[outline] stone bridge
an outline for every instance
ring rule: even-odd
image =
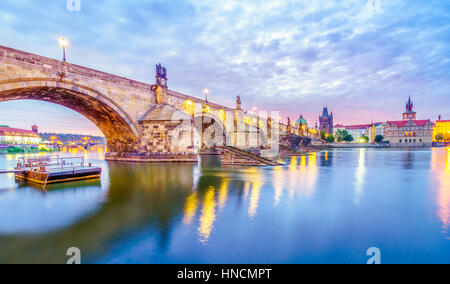
[[[270,148],[278,143],[280,130],[284,132],[290,132],[290,126],[278,124],[278,115],[272,119],[268,116],[252,114],[241,109],[239,97],[235,108],[227,107],[169,90],[167,86],[167,71],[159,64],[156,69],[156,81],[154,85],[143,83],[80,66],[5,47],[0,45],[0,101],[32,99],[58,104],[78,112],[90,120],[103,132],[108,142],[109,156],[135,157],[144,156],[175,156],[178,161],[190,161],[199,149],[225,145],[241,148]]]

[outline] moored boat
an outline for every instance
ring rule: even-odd
[[[85,159],[81,157],[69,158],[62,158],[58,157],[54,158],[46,157],[34,157],[32,158],[20,158],[15,169],[15,175],[16,179],[24,180],[43,185],[55,183],[60,183],[67,182],[90,179],[96,179],[100,178],[102,170],[100,167],[96,167],[89,163],[85,163]]]

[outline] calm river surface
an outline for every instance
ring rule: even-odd
[[[369,258],[365,252],[371,247],[378,247],[381,251],[383,263],[450,263],[450,149],[439,149],[410,151],[357,149],[322,152],[306,157],[295,157],[285,160],[286,166],[257,168],[219,167],[209,158],[199,165],[181,164],[137,164],[104,162],[99,154],[84,153],[104,168],[101,180],[48,186],[46,194],[30,184],[16,182],[13,175],[0,175],[0,263],[63,263],[67,262],[66,250],[71,247],[80,247],[83,263],[366,263]],[[18,155],[0,155],[0,169],[12,168]]]

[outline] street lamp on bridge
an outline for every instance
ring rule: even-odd
[[[61,38],[59,42],[63,49],[63,61],[66,62],[66,47],[68,46],[68,42],[65,38]]]
[[[208,91],[207,87],[205,90],[204,88],[205,101],[208,102],[209,89]]]

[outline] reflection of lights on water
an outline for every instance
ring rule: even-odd
[[[450,171],[450,148],[447,148],[447,154],[446,165],[446,169],[449,173]]]
[[[215,187],[209,187],[205,195],[204,200],[202,212],[200,219],[200,225],[198,230],[199,234],[199,240],[203,243],[207,243],[210,237],[216,217],[215,208],[216,204],[215,199]]]
[[[252,191],[250,197],[249,214],[250,218],[254,218],[252,217],[256,216],[259,200],[260,195],[260,191],[262,184],[263,183],[257,182],[253,182],[252,185]]]
[[[308,156],[304,155],[300,156],[300,162],[297,168],[297,157],[292,157],[290,165],[285,171],[284,175],[288,180],[287,190],[288,189],[290,201],[294,198],[294,195],[311,197],[315,192],[316,188],[315,188],[318,178],[317,153],[312,153]]]
[[[280,166],[274,168],[273,173],[273,185],[275,192],[275,197],[273,207],[277,207],[279,203],[282,196],[285,179],[284,172],[283,168]]]
[[[197,193],[193,193],[186,199],[186,203],[184,209],[184,214],[183,223],[187,225],[191,224],[192,221],[196,214],[198,207],[198,195]]]
[[[302,167],[306,167],[307,165],[307,160],[306,156],[302,156],[300,160],[300,165],[301,169]]]
[[[294,170],[297,168],[297,157],[295,156],[293,156],[290,163],[289,168],[289,169]]]
[[[436,178],[439,186],[437,200],[439,209],[438,211],[438,215],[442,223],[443,233],[446,234],[448,233],[448,229],[450,225],[450,148],[447,148],[447,151],[444,152],[439,150],[434,150],[432,153],[432,171],[431,173],[434,178]],[[450,238],[448,235],[447,237],[449,240]]]
[[[228,192],[229,180],[225,179],[224,179],[219,190],[219,194],[218,198],[219,208],[222,209],[223,209],[226,203],[228,196]]]
[[[355,206],[360,204],[361,196],[363,192],[364,183],[365,183],[366,168],[365,163],[366,154],[366,150],[367,149],[363,148],[359,150],[359,162],[358,167],[355,173],[355,185],[354,202]]]
[[[251,185],[250,202],[248,212],[250,218],[252,218],[256,215],[260,196],[260,192],[261,188],[264,183],[264,177],[260,169],[256,168],[250,168],[245,171],[248,175],[244,177],[245,179],[250,180],[251,180]],[[245,184],[245,195],[248,195],[248,191],[250,190],[250,185]]]
[[[317,153],[313,152],[308,157],[308,161],[306,160],[306,156],[303,156],[300,163],[300,194],[308,197],[313,196],[315,192],[318,175],[317,158]]]
[[[250,189],[251,185],[252,184],[248,181],[246,181],[244,185],[244,199],[247,199]]]

